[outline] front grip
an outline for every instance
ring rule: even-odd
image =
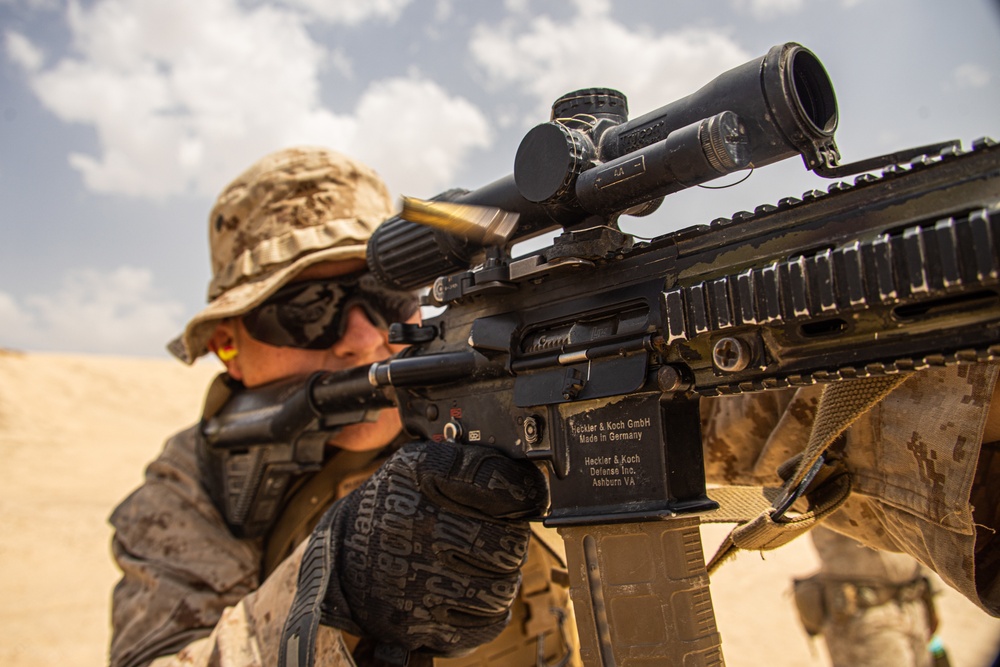
[[[562,526],[557,529],[565,541],[570,572],[571,592],[579,633],[581,658],[585,667],[650,667],[654,666],[723,667],[724,663],[709,587],[697,517],[684,517],[655,521],[593,525]]]

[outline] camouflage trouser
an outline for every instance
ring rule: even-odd
[[[821,569],[816,575],[795,583],[795,600],[804,626],[811,635],[822,635],[834,667],[929,667],[933,664],[928,645],[936,625],[930,587],[918,563],[904,554],[875,551],[832,531],[817,527],[811,534],[821,560]]]

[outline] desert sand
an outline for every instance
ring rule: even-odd
[[[106,519],[114,505],[141,482],[144,465],[157,454],[167,436],[190,423],[198,413],[205,387],[218,368],[209,362],[189,368],[170,360],[12,352],[0,350],[0,657],[4,667],[93,666],[107,664],[110,592],[118,576],[108,549],[111,535]],[[799,627],[790,598],[790,579],[811,573],[817,560],[809,539],[801,539],[772,553],[743,555],[723,567],[712,580],[712,594],[729,667],[828,665],[823,646],[810,640]],[[989,666],[1000,643],[1000,619],[991,618],[948,588],[939,596],[943,638],[956,667]],[[712,552],[728,528],[708,525],[703,531],[706,552]]]

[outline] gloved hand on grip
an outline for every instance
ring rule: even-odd
[[[445,655],[463,654],[495,638],[505,628],[520,581],[520,569],[526,558],[530,529],[526,519],[541,516],[549,500],[544,477],[533,463],[510,459],[496,450],[486,447],[419,442],[403,446],[362,486],[332,506],[314,531],[300,570],[298,594],[286,625],[283,651],[303,649],[295,635],[307,629],[296,616],[304,613],[300,599],[312,588],[324,622],[393,649]],[[298,664],[311,664],[311,647]]]

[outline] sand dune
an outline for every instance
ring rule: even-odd
[[[114,505],[141,481],[143,466],[157,454],[165,437],[191,422],[197,415],[203,392],[217,368],[208,362],[189,369],[174,361],[0,351],[0,660],[7,667],[85,666],[106,664],[110,592],[118,576],[109,554],[110,530],[105,520]],[[809,540],[801,540],[768,555],[746,554],[728,564],[713,578],[712,589],[727,662],[730,667],[816,665],[828,664],[821,646],[812,644],[800,630],[789,599],[790,578],[810,573],[817,561]],[[989,617],[948,589],[940,596],[943,621],[941,633],[957,667],[988,666],[1000,642],[1000,620]],[[705,550],[712,551],[725,532],[725,527],[711,526],[704,529]]]

